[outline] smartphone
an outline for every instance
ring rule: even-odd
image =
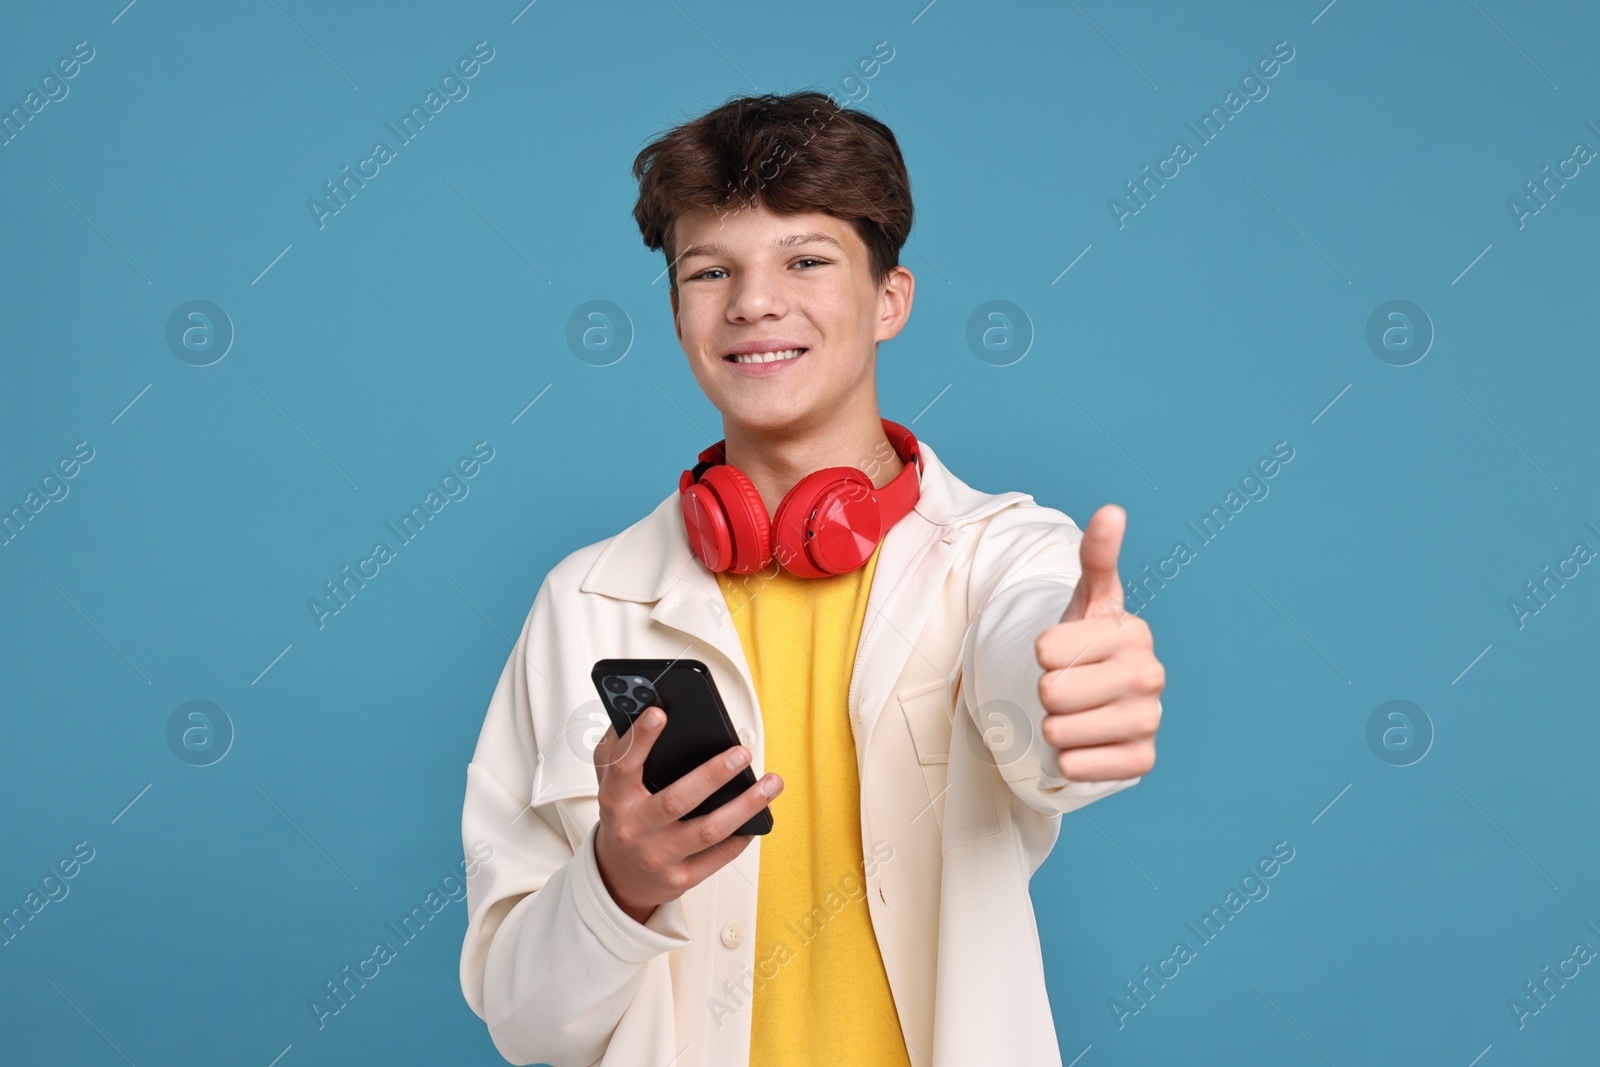
[[[643,763],[642,778],[653,794],[740,742],[709,669],[698,660],[602,659],[593,666],[592,679],[619,738],[623,736],[639,716],[652,705],[659,705],[667,715],[666,723]],[[706,814],[741,795],[758,780],[749,765],[680,819],[686,820]],[[733,833],[744,835],[769,834],[774,824],[769,806],[753,816]]]

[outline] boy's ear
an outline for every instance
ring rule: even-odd
[[[681,346],[682,340],[681,328],[679,316],[679,294],[675,287],[669,289],[669,295],[672,311],[675,332],[678,340]]]
[[[914,297],[915,279],[911,271],[902,264],[892,269],[886,277],[880,290],[880,315],[876,341],[890,340],[897,335],[904,326],[909,317]]]

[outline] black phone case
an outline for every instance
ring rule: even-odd
[[[710,671],[704,663],[695,660],[605,659],[596,662],[590,675],[619,738],[623,736],[646,707],[638,706],[626,713],[613,704],[614,695],[604,688],[604,678],[613,675],[641,675],[650,680],[668,720],[645,760],[642,775],[646,787],[654,793],[740,742]],[[712,812],[757,783],[752,767],[748,766],[705,799],[701,804],[680,819],[686,820]],[[734,833],[757,835],[769,833],[774,825],[770,807],[761,810]]]

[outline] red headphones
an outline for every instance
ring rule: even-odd
[[[882,418],[882,428],[905,467],[889,484],[878,490],[865,472],[853,467],[830,467],[807,474],[787,492],[770,520],[758,491],[740,470],[723,462],[725,439],[699,453],[699,463],[680,476],[680,498],[688,537],[697,557],[711,572],[755,573],[775,560],[797,577],[818,578],[854,571],[869,559],[886,531],[912,510],[920,495],[921,459],[916,437],[906,428]]]

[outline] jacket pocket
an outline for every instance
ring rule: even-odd
[[[919,762],[924,765],[948,763],[952,723],[950,712],[949,688],[943,678],[898,694],[897,698],[908,725]]]
[[[938,679],[927,684],[914,687],[897,695],[920,766],[935,824],[942,838],[952,722],[950,715],[949,688],[944,680]]]
[[[591,829],[598,821],[599,813],[597,796],[580,794],[551,802],[559,817],[570,848],[576,853]]]
[[[529,807],[557,813],[571,848],[576,851],[589,829],[598,819],[598,777],[593,760],[593,747],[610,722],[597,698],[586,701],[569,716],[562,733],[540,739],[538,755],[534,762],[533,779]],[[524,812],[520,818],[535,818],[531,812]]]

